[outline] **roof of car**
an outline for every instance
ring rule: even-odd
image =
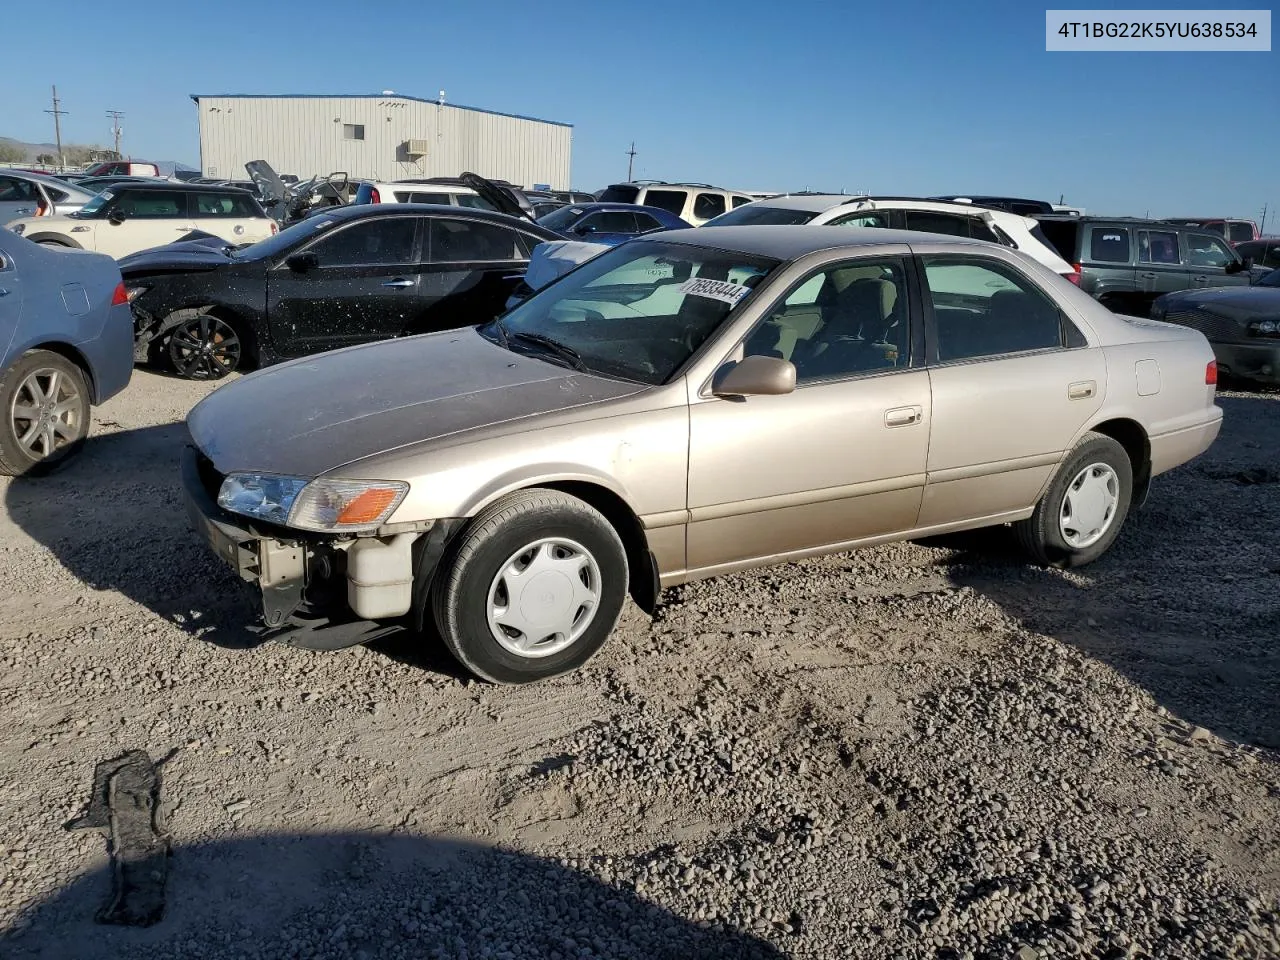
[[[746,225],[718,227],[708,226],[663,232],[653,239],[709,247],[789,261],[816,251],[835,248],[866,247],[897,244],[913,244],[941,242],[971,245],[985,249],[992,245],[948,235],[881,228],[855,228],[835,230],[827,226],[795,225]]]
[[[158,190],[184,192],[198,192],[202,193],[221,192],[236,194],[242,194],[248,192],[243,189],[219,184],[196,184],[180,181],[158,180],[142,180],[137,182],[123,181],[116,185],[129,190],[149,191]]]
[[[75,183],[45,173],[11,168],[0,168],[0,175],[12,175],[20,178],[34,180],[57,188],[75,187]]]
[[[351,204],[324,209],[312,214],[311,218],[327,217],[345,220],[375,216],[416,215],[433,215],[439,217],[462,217],[496,222],[528,229],[532,228],[533,232],[551,233],[548,229],[533,221],[482,208],[420,203],[402,203],[398,204]]]
[[[1036,214],[1035,219],[1039,221],[1085,223],[1110,223],[1140,225],[1157,225],[1163,228],[1183,226],[1194,226],[1194,224],[1182,223],[1169,220],[1123,216],[1109,216],[1090,214],[1074,215],[1059,212],[1052,214]]]

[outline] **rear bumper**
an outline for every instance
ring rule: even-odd
[[[1280,343],[1232,343],[1210,342],[1221,372],[1229,376],[1274,385],[1280,385]]]
[[[1150,438],[1151,460],[1151,476],[1158,475],[1189,461],[1207,450],[1217,438],[1222,424],[1222,409],[1214,406],[1214,416],[1196,425]]]

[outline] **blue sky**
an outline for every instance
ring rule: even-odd
[[[573,0],[444,5],[384,0],[362,15],[356,3],[319,0],[268,16],[269,4],[230,0],[201,9],[184,4],[151,14],[107,16],[98,0],[63,0],[54,19],[61,24],[88,24],[52,56],[45,40],[5,45],[0,135],[52,141],[48,88],[56,82],[63,102],[65,140],[110,142],[108,109],[124,110],[125,150],[136,157],[198,161],[197,117],[188,93],[375,93],[384,89],[431,98],[443,87],[452,102],[574,123],[574,186],[591,190],[626,177],[628,145],[636,141],[636,177],[706,181],[742,189],[867,189],[879,193],[1002,193],[1068,201],[1102,213],[1255,216],[1267,202],[1280,228],[1280,189],[1272,172],[1280,147],[1275,93],[1280,87],[1280,53],[1047,53],[1044,49],[1044,6],[1024,2],[849,4],[813,0],[680,3],[661,0],[625,6]]]

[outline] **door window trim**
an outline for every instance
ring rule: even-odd
[[[925,368],[923,326],[919,293],[920,285],[915,258],[908,255],[871,255],[828,262],[811,270],[790,285],[764,307],[758,320],[728,348],[699,392],[703,393],[709,389],[720,369],[729,362],[756,330],[798,290],[816,276],[846,267],[867,266],[878,263],[893,262],[903,271],[903,294],[909,299],[906,320],[908,324],[908,356],[906,364],[900,367],[868,370],[796,383],[796,392],[808,388],[882,377],[919,370]]]
[[[920,287],[918,300],[924,321],[925,345],[925,366],[932,369],[941,369],[1022,357],[1052,354],[1091,348],[1087,335],[1069,316],[1056,299],[1041,287],[1035,280],[1013,266],[993,257],[963,253],[915,255],[917,279]],[[1054,307],[1059,316],[1060,345],[1055,347],[1046,347],[942,361],[938,356],[938,335],[932,295],[927,283],[926,266],[924,262],[925,257],[932,259],[958,260],[980,266],[994,265],[996,272],[1012,271],[1024,282],[1029,284]],[[1072,339],[1080,341],[1073,344]]]

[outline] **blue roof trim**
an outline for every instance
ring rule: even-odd
[[[440,104],[436,100],[400,94],[387,95],[383,94],[227,94],[207,95],[190,94],[190,98],[197,103],[202,99],[220,98],[231,99],[399,99],[428,104]],[[442,105],[468,111],[573,128],[574,124],[453,103],[445,101]]]

